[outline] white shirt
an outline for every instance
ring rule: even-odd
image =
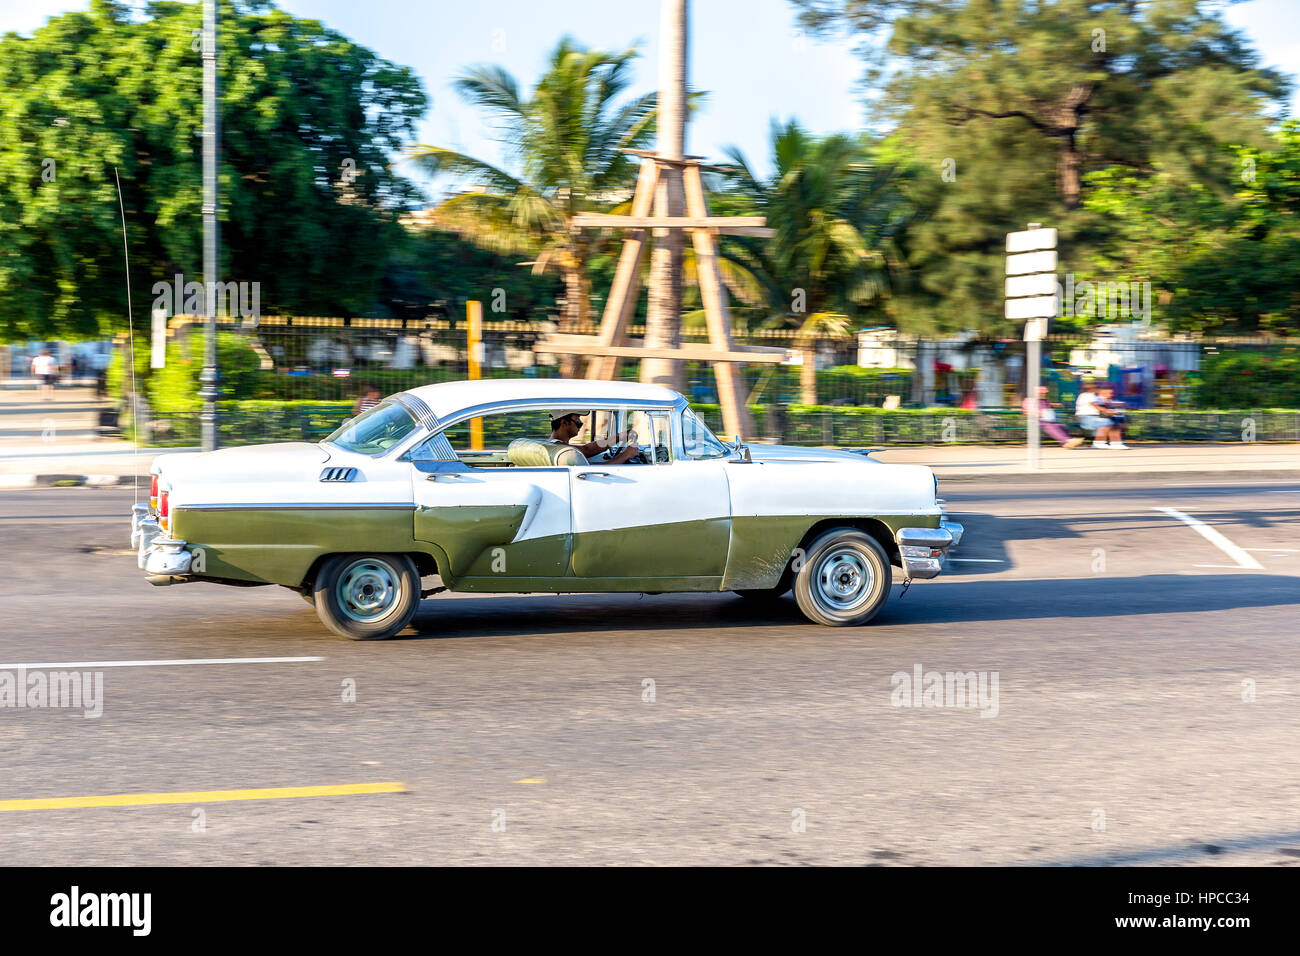
[[[46,355],[38,355],[33,360],[33,374],[40,376],[54,374],[57,368],[57,362],[52,356]]]
[[[1093,416],[1098,416],[1100,413],[1095,404],[1098,399],[1098,394],[1090,391],[1083,391],[1078,397],[1076,403],[1076,417]]]

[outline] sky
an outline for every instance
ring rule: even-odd
[[[318,19],[390,60],[413,68],[422,78],[432,103],[419,129],[420,140],[498,162],[504,157],[479,113],[461,101],[449,82],[464,66],[494,62],[512,72],[525,89],[531,88],[560,36],[568,33],[585,46],[620,50],[637,43],[641,53],[632,90],[640,93],[655,88],[658,56],[658,2],[646,0],[279,0],[279,5],[297,16]],[[709,93],[704,109],[691,121],[687,151],[717,161],[727,145],[739,145],[760,172],[770,170],[768,147],[770,122],[794,117],[814,133],[859,129],[864,125],[862,66],[849,37],[806,37],[796,24],[794,7],[786,0],[696,0],[691,5],[690,86]],[[1267,64],[1300,78],[1300,0],[1251,0],[1227,8],[1227,19],[1249,36]],[[88,0],[0,0],[0,32],[30,33],[52,15],[88,7]],[[1300,88],[1292,96],[1291,115],[1300,115]]]

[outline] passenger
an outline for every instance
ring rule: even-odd
[[[582,420],[590,411],[565,409],[551,412],[551,423],[552,433],[550,441],[554,443],[569,445],[577,449],[585,456],[590,458],[602,453],[618,442],[626,441],[626,447],[616,455],[600,463],[613,465],[626,463],[641,454],[635,431],[621,433],[613,438],[605,437],[580,445],[574,445],[571,440],[578,435],[583,426]]]

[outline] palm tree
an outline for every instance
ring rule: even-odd
[[[911,215],[899,189],[902,172],[891,165],[874,163],[866,140],[839,134],[816,138],[792,121],[772,126],[772,175],[765,179],[756,176],[744,154],[734,147],[726,151],[730,163],[724,174],[731,198],[743,209],[763,214],[776,236],[767,240],[737,237],[725,241],[722,252],[749,280],[729,284],[747,303],[766,307],[773,315],[765,325],[798,329],[795,344],[802,354],[801,384],[805,403],[816,402],[815,356],[821,338],[847,333],[853,318],[885,301],[901,265],[894,240]]]
[[[470,103],[486,111],[499,122],[500,141],[508,147],[511,171],[451,149],[427,145],[413,146],[404,157],[430,173],[455,175],[471,184],[436,205],[427,221],[498,253],[530,255],[536,275],[553,268],[561,275],[565,292],[559,328],[566,332],[588,323],[591,287],[586,265],[600,239],[586,236],[571,226],[575,213],[616,205],[634,181],[637,163],[623,150],[644,147],[654,136],[655,94],[647,94],[619,102],[629,83],[631,65],[637,54],[635,47],[620,53],[587,50],[565,36],[551,54],[548,67],[530,95],[521,95],[518,83],[507,71],[495,66],[475,66],[456,79],[454,88]],[[576,373],[578,356],[566,356],[560,365],[567,376]]]

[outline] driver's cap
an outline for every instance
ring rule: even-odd
[[[550,412],[551,419],[555,422],[571,415],[576,415],[580,417],[585,417],[592,413],[590,409],[557,409]]]

